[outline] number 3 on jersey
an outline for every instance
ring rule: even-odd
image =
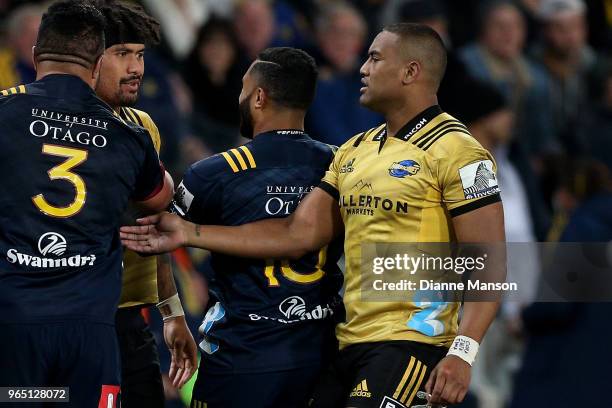
[[[84,205],[86,200],[86,187],[85,183],[81,177],[75,173],[71,172],[72,169],[87,160],[88,152],[84,150],[48,144],[44,144],[42,150],[43,154],[68,158],[67,160],[49,170],[48,173],[51,180],[63,179],[69,182],[75,187],[76,193],[72,203],[64,207],[57,207],[49,204],[41,193],[31,198],[37,208],[46,215],[63,218],[70,217],[78,213]]]

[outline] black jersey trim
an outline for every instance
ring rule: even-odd
[[[466,134],[466,135],[471,136],[471,134],[467,131],[461,128],[453,127],[451,127],[446,129],[434,137],[425,142],[421,145],[419,145],[420,148],[426,151],[428,149],[436,142],[444,136],[450,133],[454,132]]]
[[[320,188],[329,194],[337,201],[339,201],[340,195],[339,196],[339,191],[333,186],[327,182],[322,180],[318,187]]]
[[[367,132],[364,132],[359,135],[353,144],[353,147],[358,147],[359,145],[363,140]]]
[[[498,193],[492,195],[478,199],[467,204],[450,210],[449,212],[452,218],[470,212],[488,205],[493,204],[497,202],[501,202],[501,195]]]
[[[433,105],[418,114],[401,128],[394,136],[394,137],[402,140],[407,141],[422,128],[428,124],[432,120],[443,112],[439,105]]]
[[[130,113],[134,116],[137,122],[140,126],[144,128],[145,127],[144,124],[139,115],[135,110],[131,108],[127,108]]]
[[[467,128],[461,123],[453,119],[449,119],[441,122],[428,131],[423,135],[414,140],[412,143],[420,147],[420,145],[424,144],[438,133],[446,128],[451,126],[455,126],[467,130]]]

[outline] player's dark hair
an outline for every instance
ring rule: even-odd
[[[433,80],[436,90],[441,82],[445,72],[447,63],[447,51],[443,41],[439,34],[434,30],[425,24],[413,23],[396,23],[384,27],[384,31],[390,32],[400,37],[401,47],[409,50],[412,46],[414,50],[418,47],[419,51],[424,57],[421,63],[425,65]]]
[[[89,68],[93,65],[104,51],[104,36],[105,20],[103,15],[91,2],[83,0],[65,0],[53,3],[43,15],[36,42],[35,55],[38,61],[50,61],[70,63],[75,63]]]
[[[309,54],[301,50],[289,47],[267,48],[257,56],[257,61],[251,71],[256,77],[260,87],[266,91],[272,101],[281,106],[294,109],[307,110],[314,98],[318,73],[315,61]]]
[[[97,0],[98,6],[107,20],[105,32],[106,48],[119,44],[133,43],[151,46],[159,44],[161,38],[160,33],[160,24],[156,19],[146,13],[143,7],[135,4],[129,4],[113,0]]]

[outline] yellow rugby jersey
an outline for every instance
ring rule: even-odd
[[[408,340],[437,345],[450,345],[456,334],[459,304],[450,302],[431,311],[410,302],[364,302],[361,297],[361,243],[436,242],[451,242],[456,240],[451,218],[501,200],[495,172],[496,167],[492,157],[469,133],[464,125],[443,111],[437,105],[429,108],[408,123],[394,136],[387,137],[386,126],[382,125],[354,137],[340,147],[320,186],[338,200],[345,227],[345,250],[346,264],[344,301],[348,319],[336,328],[341,347],[355,343],[397,340]]]
[[[124,249],[123,263],[124,269],[122,279],[122,291],[119,306],[121,308],[133,306],[158,303],[157,278],[157,258],[153,256],[147,257],[143,257],[128,249]],[[153,120],[146,112],[131,108],[121,107],[118,113],[121,118],[126,121],[131,122],[147,129],[152,139],[155,148],[159,154],[161,146],[161,140],[159,131]]]

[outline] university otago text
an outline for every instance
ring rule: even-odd
[[[504,244],[498,245],[431,243],[398,243],[386,244],[367,243],[362,245],[362,300],[367,301],[430,301],[487,301],[499,299],[505,293],[519,290],[519,283],[506,280],[506,254]]]

